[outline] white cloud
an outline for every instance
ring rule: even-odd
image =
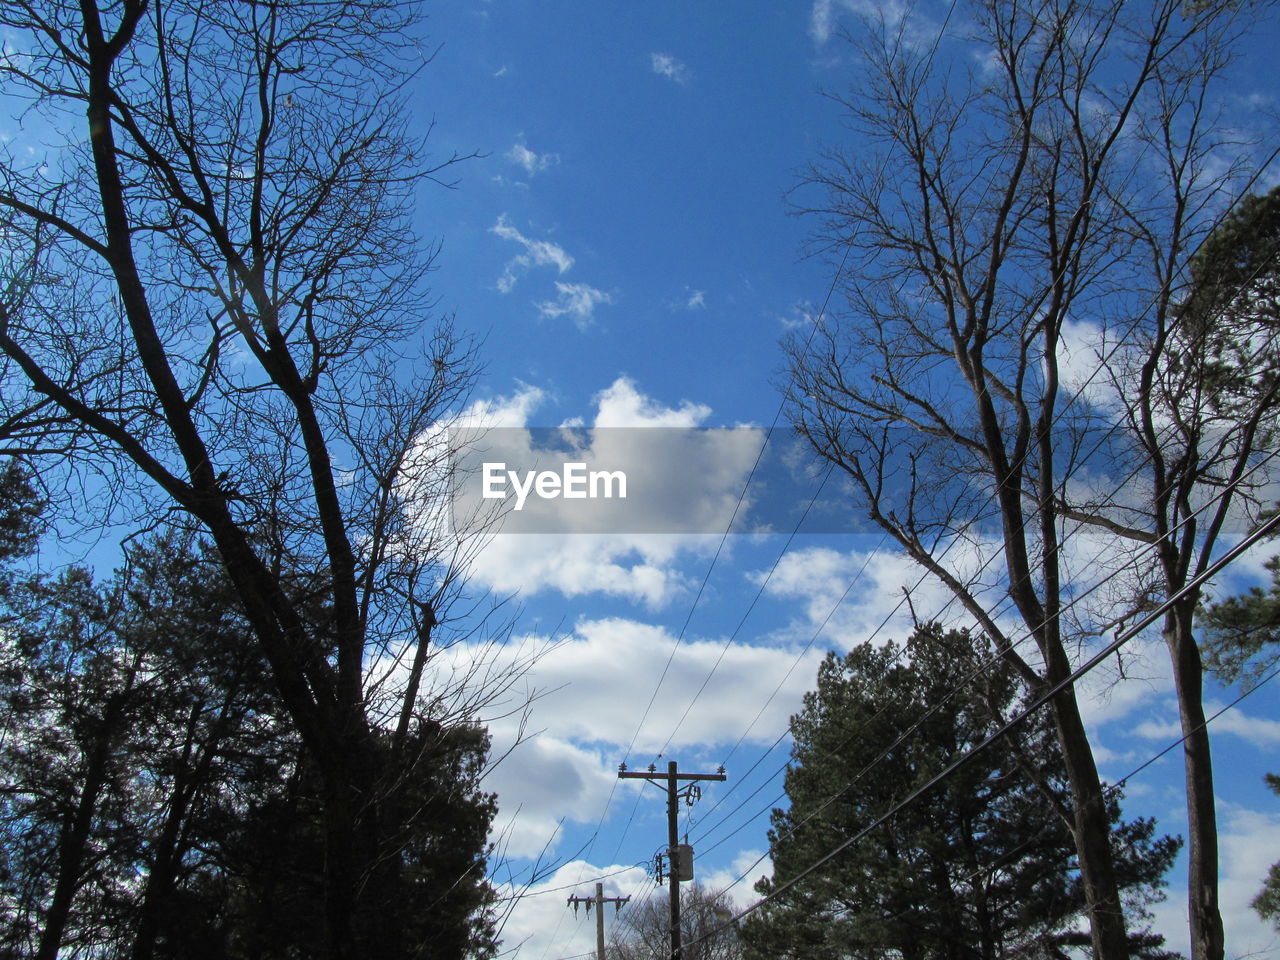
[[[640,392],[635,382],[628,377],[619,377],[615,382],[595,396],[597,411],[594,421],[595,427],[648,427],[693,428],[700,426],[713,413],[710,407],[685,400],[677,407],[668,407]]]
[[[837,21],[843,15],[850,14],[881,26],[893,32],[901,31],[904,39],[914,44],[930,41],[936,36],[940,26],[921,14],[913,5],[901,0],[815,0],[809,19],[809,34],[818,46],[826,44],[835,30]]]
[[[602,595],[642,604],[651,609],[661,609],[686,592],[689,583],[673,565],[681,552],[694,549],[692,538],[666,535],[542,534],[497,534],[473,562],[470,575],[502,595],[528,596],[552,590],[568,598]]]
[[[593,322],[595,309],[598,305],[611,303],[613,298],[610,294],[583,283],[567,283],[556,280],[557,299],[553,301],[542,301],[537,304],[540,315],[547,318],[556,318],[567,314],[572,318],[580,329],[588,326]]]
[[[834,24],[833,0],[816,0],[810,14],[809,33],[813,40],[820,45],[825,43],[829,40]]]
[[[547,153],[539,154],[528,148],[523,142],[516,142],[505,155],[508,160],[524,169],[527,175],[531,176],[544,171],[559,162],[558,154]]]
[[[516,391],[511,396],[499,396],[473,401],[452,425],[456,428],[474,428],[481,429],[489,427],[508,428],[528,425],[532,413],[548,400],[548,395],[543,389],[518,381]]]
[[[752,849],[739,852],[729,867],[712,871],[701,877],[700,881],[709,891],[720,892],[726,891],[731,905],[738,910],[748,907],[760,898],[754,889],[756,882],[764,877],[773,877],[773,863],[765,851]]]
[[[811,685],[823,653],[783,647],[734,643],[727,646],[722,638],[678,638],[664,627],[620,616],[579,621],[569,637],[545,648],[525,677],[529,685],[513,686],[487,707],[492,717],[488,724],[497,755],[534,729],[538,734],[515,749],[485,781],[486,788],[498,791],[504,811],[522,809],[521,817],[550,821],[567,814],[581,823],[598,818],[614,781],[616,766],[634,737],[633,765],[665,748],[687,751],[735,743],[741,735],[749,745],[772,745]],[[494,653],[492,666],[478,682],[492,682],[490,675],[520,669],[539,640],[526,638]],[[444,677],[466,670],[476,645],[459,643],[439,652],[433,665]],[[645,712],[645,705],[660,680],[664,709]],[[744,725],[763,706],[761,719],[750,732]],[[532,710],[526,718],[519,711],[532,696]],[[715,683],[703,685],[714,669]]]
[[[616,779],[617,764],[626,757],[637,767],[665,748],[689,754],[735,743],[741,734],[750,746],[769,746],[787,726],[817,671],[819,652],[737,643],[726,646],[723,638],[686,637],[681,641],[664,627],[622,617],[581,620],[567,638],[550,645],[541,637],[514,638],[501,646],[466,640],[438,650],[430,674],[433,684],[450,684],[455,676],[470,676],[487,700],[484,719],[492,741],[491,755],[504,757],[483,780],[483,789],[497,793],[500,811],[495,826],[505,860],[555,855],[565,820],[586,824],[624,815],[641,783]],[[645,710],[652,692],[660,691],[665,709]],[[712,803],[727,785],[705,785],[705,799]],[[477,656],[490,661],[481,677],[471,671]],[[749,733],[743,728],[762,706],[760,720]],[[517,682],[495,683],[502,676],[517,676]],[[753,870],[752,881],[767,868]],[[427,696],[441,693],[434,685]],[[705,683],[714,670],[715,683]]]
[[[1280,948],[1280,935],[1251,908],[1251,902],[1260,890],[1271,864],[1280,858],[1280,812],[1265,813],[1232,806],[1219,799],[1220,821],[1220,877],[1219,898],[1228,948],[1227,957],[1240,958],[1275,956]],[[1166,936],[1166,948],[1190,955],[1186,914],[1187,894],[1184,884],[1170,884],[1166,902],[1155,907],[1154,929]]]
[[[1115,385],[1117,345],[1100,324],[1092,321],[1068,321],[1063,323],[1058,342],[1058,367],[1062,385],[1073,398],[1078,397],[1090,405],[1116,417],[1124,410],[1124,400]]]
[[[695,290],[688,298],[686,302],[686,309],[693,310],[705,307],[705,295],[703,290]]]
[[[784,330],[790,331],[811,326],[818,318],[807,304],[796,304],[791,309],[789,314],[778,318]]]
[[[517,897],[501,931],[503,955],[529,958],[594,957],[595,943],[595,915],[583,909],[575,911],[566,905],[568,896],[594,896],[596,880],[602,882],[604,897],[638,897],[653,888],[653,883],[642,867],[617,865],[596,866],[582,860],[575,860],[561,866],[539,882],[527,888],[501,884],[496,887],[499,898]],[[615,912],[609,909],[608,920],[612,922]]]
[[[800,601],[804,616],[794,621],[786,636],[807,639],[822,625],[821,645],[846,649],[872,638],[878,643],[906,640],[914,626],[913,614],[922,621],[936,620],[945,624],[969,625],[953,597],[941,583],[931,578],[921,579],[921,568],[901,553],[886,545],[843,552],[824,547],[814,547],[788,552],[776,566],[765,590],[772,597]],[[957,548],[947,559],[962,572],[980,566],[976,550],[967,560]],[[767,571],[758,571],[751,578],[761,583]],[[904,588],[910,588],[910,603],[906,600]],[[866,537],[871,545],[883,538]]]
[[[500,238],[520,244],[525,251],[507,262],[497,282],[497,289],[504,294],[513,290],[521,276],[533,267],[552,267],[561,275],[574,266],[574,259],[559,245],[548,240],[537,240],[526,236],[512,224],[504,212],[490,230]],[[612,302],[612,294],[584,283],[573,283],[556,280],[556,297],[534,303],[541,317],[552,318],[568,315],[581,330],[593,324],[595,310],[598,306]]]
[[[652,72],[681,84],[686,83],[689,76],[689,72],[686,66],[670,54],[655,52],[650,54]]]
[[[594,821],[605,806],[616,779],[616,759],[543,732],[523,742],[484,778],[483,789],[497,794],[501,805],[493,828],[495,835],[502,838],[504,856],[516,858],[534,858],[545,849],[554,849],[561,835],[561,817],[581,822]],[[523,733],[508,723],[496,722],[488,727],[494,740],[493,756],[510,748]],[[518,708],[528,691],[522,689],[511,696],[510,706]],[[546,711],[539,707],[535,722],[541,721]]]
[[[973,626],[973,620],[941,582],[921,575],[921,568],[902,553],[865,536],[866,547],[842,551],[817,546],[789,552],[776,567],[765,592],[776,599],[793,601],[800,613],[779,636],[791,642],[807,642],[817,634],[819,648],[845,650],[864,641],[902,643],[912,632],[915,620],[940,622],[949,627]],[[1125,720],[1169,690],[1169,661],[1159,638],[1143,636],[1127,643],[1121,665],[1114,656],[1095,668],[1077,683],[1081,715],[1096,743],[1105,731],[1114,735],[1118,721]],[[990,553],[999,549],[1000,540],[994,536],[978,541],[959,541],[946,553],[946,562],[962,581],[974,583],[973,590],[1033,667],[1039,663],[1038,653],[1024,624],[1008,602],[1005,587],[994,571],[999,569],[998,559],[977,580]],[[1101,641],[1094,639],[1068,651],[1076,664],[1091,655]],[[1083,537],[1080,544],[1067,544],[1073,568],[1085,568]],[[1100,747],[1107,759],[1122,763],[1130,755],[1122,749]],[[1109,567],[1099,558],[1092,575],[1104,578]],[[752,581],[761,583],[767,571],[751,573]],[[904,599],[904,587],[911,590],[910,604]]]
[[[562,275],[573,266],[574,260],[562,247],[550,241],[529,239],[511,224],[504,212],[490,231],[501,238],[519,243],[526,252],[508,261],[498,282],[498,289],[505,294],[513,289],[520,275],[532,266],[552,266]]]
[[[1216,736],[1230,734],[1241,738],[1259,749],[1273,750],[1280,745],[1280,721],[1247,715],[1238,708],[1233,707],[1210,721],[1210,732]],[[1138,725],[1134,730],[1137,735],[1146,739],[1160,741],[1174,741],[1182,736],[1180,724],[1174,719],[1166,718],[1161,720],[1149,719]],[[1222,709],[1222,704],[1211,700],[1204,703],[1205,715],[1212,717]]]

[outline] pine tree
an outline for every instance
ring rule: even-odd
[[[774,811],[770,840],[775,873],[756,887],[770,899],[748,922],[744,938],[749,958],[903,958],[907,960],[1059,956],[1069,947],[1088,948],[1089,934],[1075,927],[1087,910],[1069,828],[1068,794],[1055,741],[1045,718],[1033,718],[857,843],[791,886],[790,881],[936,774],[956,756],[986,739],[1018,703],[1017,684],[1009,669],[994,659],[994,652],[982,638],[932,625],[919,627],[902,652],[896,645],[856,647],[843,658],[829,653],[801,713],[792,718],[793,758],[785,780],[791,808]],[[1143,919],[1143,905],[1154,900],[1180,841],[1155,835],[1153,821],[1120,822],[1117,802],[1109,810],[1122,891],[1129,902],[1129,928]],[[1164,957],[1159,936],[1130,933],[1133,956]],[[919,727],[883,757],[885,749],[916,723]]]

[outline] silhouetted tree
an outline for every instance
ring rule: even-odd
[[[1247,144],[1228,145],[1218,92],[1248,21],[1232,4],[977,0],[954,8],[955,33],[893,7],[857,37],[865,73],[840,102],[859,139],[848,149],[830,149],[808,176],[820,237],[847,267],[840,276],[845,305],[790,342],[792,419],[815,451],[847,477],[857,506],[958,601],[1032,689],[1054,688],[1071,674],[1073,651],[1169,600],[1162,631],[1171,659],[1186,741],[1189,919],[1195,960],[1221,960],[1223,953],[1211,760],[1201,704],[1200,665],[1189,623],[1197,601],[1189,586],[1211,561],[1218,535],[1232,515],[1249,511],[1276,393],[1252,375],[1276,359],[1250,306],[1254,293],[1236,283],[1248,268],[1218,283],[1215,215],[1250,163]],[[1072,687],[1050,703],[1071,792],[1075,838],[1098,958],[1121,960],[1128,950],[1100,778]],[[1247,354],[1240,390],[1222,381],[1223,371]],[[1018,630],[994,614],[1007,599],[1015,606]]]
[[[0,220],[14,267],[0,291],[4,450],[40,459],[50,478],[70,468],[129,518],[146,524],[173,510],[207,533],[313,775],[324,849],[321,896],[326,956],[353,959],[384,938],[385,897],[402,861],[404,795],[435,775],[413,765],[414,728],[424,718],[432,638],[456,585],[458,538],[423,519],[445,490],[443,451],[427,440],[473,382],[475,357],[445,323],[423,334],[432,303],[423,281],[436,251],[420,244],[407,223],[416,189],[457,158],[427,163],[423,138],[410,129],[406,87],[426,60],[416,32],[416,8],[390,0],[249,2],[124,0],[110,3],[21,0],[0,7],[0,24],[15,55],[0,58],[7,100],[46,121],[53,162],[10,155],[0,171]],[[102,519],[82,502],[79,512],[88,526]]]

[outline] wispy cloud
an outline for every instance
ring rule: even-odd
[[[569,315],[581,329],[593,323],[595,306],[613,302],[610,294],[582,283],[568,283],[556,281],[558,296],[555,301],[544,301],[537,304],[540,313],[543,317],[552,318]]]
[[[818,319],[813,309],[809,304],[799,303],[792,306],[789,314],[783,315],[778,318],[784,330],[789,331],[807,327],[814,323]]]
[[[652,70],[657,74],[681,84],[687,82],[689,75],[688,67],[670,54],[655,52],[650,54]]]
[[[511,224],[504,212],[490,231],[503,239],[516,242],[523,246],[525,253],[518,255],[507,262],[497,284],[500,291],[506,294],[513,289],[520,275],[532,266],[551,266],[556,268],[558,273],[564,274],[573,264],[573,258],[560,246],[550,241],[529,239]]]
[[[809,35],[820,46],[826,44],[835,30],[837,22],[841,16],[848,14],[868,20],[894,32],[902,30],[904,39],[912,43],[918,43],[935,37],[940,26],[918,12],[914,7],[903,0],[815,0],[810,14]],[[909,17],[914,23],[906,23]]]
[[[688,298],[686,302],[686,308],[690,310],[700,309],[705,307],[705,295],[703,290],[695,290]]]
[[[1212,731],[1219,735],[1228,733],[1240,737],[1259,749],[1273,749],[1280,744],[1280,721],[1245,714],[1237,708],[1231,708],[1220,714],[1212,722]],[[1140,737],[1153,740],[1175,740],[1182,736],[1179,722],[1167,717],[1161,720],[1149,719],[1136,726],[1135,733]],[[1222,705],[1209,700],[1205,705],[1206,713],[1213,715],[1222,709]]]
[[[504,212],[490,231],[501,238],[518,243],[525,251],[508,260],[497,282],[497,289],[504,294],[512,291],[523,274],[533,267],[551,267],[562,275],[574,265],[574,258],[561,246],[548,240],[538,240],[526,236],[512,224]],[[556,297],[534,303],[541,317],[555,318],[567,315],[572,318],[580,329],[586,329],[594,320],[594,312],[597,306],[612,302],[612,294],[583,283],[571,283],[555,281]]]
[[[559,162],[559,155],[551,153],[540,154],[530,149],[524,143],[516,142],[505,155],[508,160],[524,169],[527,175],[532,176],[545,170]]]

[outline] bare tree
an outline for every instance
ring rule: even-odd
[[[1167,287],[1180,295],[1160,298],[1132,348],[1118,357],[1110,376],[1122,404],[1132,458],[1141,463],[1148,497],[1139,504],[1104,497],[1071,504],[1064,495],[1064,513],[1154,548],[1156,596],[1171,602],[1162,619],[1161,633],[1169,654],[1182,734],[1189,839],[1188,888],[1193,957],[1222,958],[1225,938],[1218,908],[1218,847],[1212,758],[1203,697],[1203,659],[1192,627],[1202,591],[1191,587],[1210,565],[1220,539],[1260,516],[1259,492],[1275,480],[1277,416],[1280,412],[1280,359],[1276,346],[1278,302],[1273,275],[1280,252],[1280,194],[1247,198],[1201,246],[1188,265],[1168,253],[1145,224],[1134,223],[1156,269],[1168,271]],[[1184,204],[1194,199],[1187,183],[1172,185]],[[1171,131],[1163,130],[1155,143],[1172,143]]]
[[[1244,151],[1215,128],[1214,84],[1230,66],[1236,11],[1223,4],[987,0],[957,6],[952,19],[963,26],[959,38],[914,20],[872,25],[860,46],[868,74],[841,103],[862,138],[855,151],[828,151],[807,179],[825,198],[807,208],[824,219],[823,239],[847,252],[844,316],[790,342],[792,417],[815,451],[845,472],[861,505],[925,571],[944,583],[1033,691],[1050,688],[1071,674],[1071,649],[1187,581],[1158,576],[1163,551],[1181,550],[1180,516],[1144,529],[1090,497],[1101,475],[1119,481],[1125,506],[1143,507],[1151,451],[1134,445],[1122,404],[1102,388],[1134,354],[1109,351],[1118,340],[1138,348],[1150,374],[1167,367],[1171,309],[1185,293],[1189,257],[1210,229]],[[1104,960],[1128,956],[1099,777],[1073,689],[1068,688],[1049,703],[1071,790],[1071,807],[1059,812],[1073,832],[1090,913],[1094,955]],[[1222,956],[1215,871],[1193,873],[1192,934],[1197,960]],[[1126,578],[1106,613],[1080,603],[1078,594],[1106,580],[1103,559]],[[1083,342],[1110,364],[1100,377],[1078,376]],[[1203,865],[1212,823],[1203,823],[1200,848],[1192,837],[1192,862]],[[1010,599],[1016,629],[999,608]]]
[[[737,928],[728,922],[736,912],[726,895],[695,883],[682,890],[681,924],[684,960],[741,960],[743,954]],[[654,895],[624,908],[607,954],[615,960],[665,960],[670,956],[669,905],[666,896]]]
[[[410,131],[404,88],[429,57],[416,35],[413,9],[392,0],[254,2],[130,0],[105,4],[22,0],[0,10],[11,46],[0,61],[8,95],[27,98],[24,129],[37,131],[44,150],[12,152],[0,172],[0,220],[10,256],[0,309],[0,351],[4,358],[3,436],[6,452],[49,456],[49,470],[70,464],[119,511],[144,520],[175,511],[209,532],[321,782],[325,841],[325,916],[331,957],[377,954],[394,934],[380,919],[380,896],[394,880],[400,791],[418,761],[413,751],[424,671],[448,595],[457,593],[455,543],[421,521],[424,500],[440,493],[440,450],[422,439],[468,391],[476,370],[474,351],[445,324],[419,336],[432,304],[423,282],[437,252],[416,242],[406,215],[417,188],[459,158],[424,163],[424,132]],[[369,669],[383,653],[403,658],[402,679],[371,688]],[[374,732],[379,726],[395,731],[389,755]]]

